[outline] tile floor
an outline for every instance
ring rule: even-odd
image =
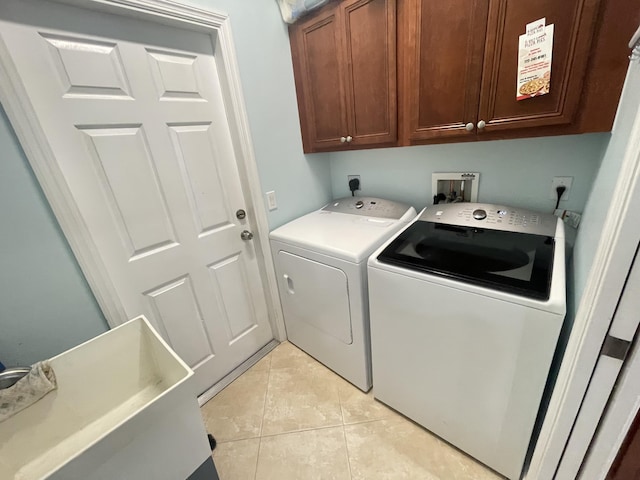
[[[365,394],[291,344],[285,341],[201,408],[208,429],[219,441],[214,456],[221,480],[283,480],[341,479],[500,480],[498,475],[374,399],[371,393]]]

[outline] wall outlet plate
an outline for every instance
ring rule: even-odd
[[[347,186],[349,185],[349,181],[353,179],[358,179],[359,183],[359,188],[356,189],[356,191],[358,191],[362,189],[362,183],[360,177],[360,175],[347,175],[348,181]]]
[[[553,177],[552,184],[550,194],[550,199],[557,200],[557,192],[556,190],[558,186],[565,186],[566,188],[560,200],[563,201],[568,200],[571,188],[573,177]]]

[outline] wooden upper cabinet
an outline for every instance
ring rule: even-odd
[[[396,0],[351,0],[343,2],[345,29],[345,56],[346,68],[348,134],[353,137],[353,146],[387,144],[395,142],[397,135],[396,37]]]
[[[591,56],[591,46],[600,0],[538,0],[534,2],[526,2],[519,0],[491,0],[489,10],[482,85],[480,100],[479,119],[486,121],[485,133],[515,129],[571,124],[581,99],[587,64]],[[518,59],[518,37],[524,33],[526,24],[541,18],[546,18],[546,25],[554,24],[554,30],[550,89],[548,94],[520,101],[516,101],[516,86]]]
[[[487,25],[488,0],[404,0],[399,3],[399,54],[403,115],[405,141],[427,140],[442,137],[464,137],[475,136],[475,125],[478,113],[485,34]]]
[[[304,151],[311,152],[390,146],[610,131],[628,64],[628,39],[636,28],[640,10],[637,0],[453,0],[335,0],[289,28]],[[527,25],[542,18],[554,29],[549,93],[517,101],[518,45]]]
[[[349,0],[329,4],[306,20],[290,27],[290,37],[304,148],[305,152],[323,151],[381,145],[394,145],[397,138],[396,59],[396,0]]]
[[[341,137],[345,137],[347,129],[346,96],[344,77],[343,47],[342,43],[340,9],[331,7],[325,8],[319,14],[297,24],[290,28],[290,37],[304,149],[307,152],[329,149],[342,146]]]

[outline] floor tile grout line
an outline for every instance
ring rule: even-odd
[[[342,424],[344,427],[345,423],[345,418],[343,405],[342,401],[342,397],[340,393],[340,387],[338,386],[336,386],[337,393],[340,410],[342,420]]]
[[[268,438],[291,434],[307,432],[317,430],[322,430],[341,427],[345,425],[339,424],[332,425],[328,425],[313,427],[305,428],[297,430],[288,431],[276,433],[262,435],[261,438]]]
[[[342,427],[345,444],[345,449],[347,458],[347,462],[349,473],[349,477],[351,480],[353,479],[353,475],[351,465],[351,459],[349,451],[348,444],[346,436],[346,432],[345,425],[342,426]]]
[[[385,417],[377,418],[351,422],[349,423],[345,423],[344,426],[346,427],[368,423],[377,422],[377,421],[390,420],[394,417],[390,416],[387,416]]]
[[[264,417],[266,410],[266,406],[271,376],[272,356],[274,349],[270,352],[268,356],[269,360],[268,372],[267,377],[267,386],[266,386],[262,413],[260,425],[260,430],[258,447],[258,451],[256,456],[254,474],[253,479],[257,480],[258,467],[259,463],[261,447],[262,443],[262,434],[264,423]]]
[[[264,396],[263,407],[260,424],[260,428],[259,437],[262,437],[263,428],[264,424],[264,418],[266,411],[266,407],[268,395],[271,376],[272,354],[275,349],[269,353],[269,365],[267,377],[267,383]]]
[[[262,438],[260,437],[259,436],[258,452],[256,456],[255,466],[254,473],[254,477],[253,475],[254,480],[257,480],[258,465],[259,463],[260,453],[262,441]]]
[[[243,441],[252,440],[260,438],[259,436],[253,436],[249,437],[245,437],[233,439],[225,440],[217,440],[217,444],[221,445],[231,443]]]

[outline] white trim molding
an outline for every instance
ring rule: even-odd
[[[287,339],[269,244],[269,230],[253,148],[229,19],[227,15],[193,7],[168,0],[47,0],[52,2],[68,4],[85,9],[101,11],[200,32],[210,36],[216,56],[231,133],[249,216],[253,220],[255,245],[269,312],[269,318],[274,336],[280,341]],[[114,327],[127,320],[122,306],[83,221],[60,170],[56,166],[50,146],[41,128],[5,46],[0,41],[0,100],[50,205],[110,326]]]

